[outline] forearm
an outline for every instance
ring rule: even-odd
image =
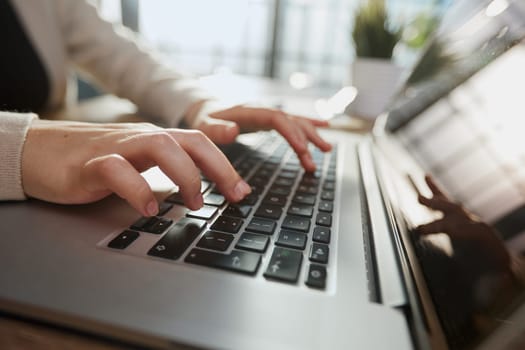
[[[96,9],[82,1],[71,1],[63,0],[59,8],[61,12],[59,16],[68,54],[73,64],[90,75],[108,91],[133,102],[147,115],[151,115],[162,120],[165,125],[172,127],[176,126],[190,106],[199,101],[210,98],[209,94],[200,89],[196,81],[187,77],[164,64],[154,51],[138,40],[132,32],[122,27],[114,26],[98,17]]]
[[[0,200],[21,200],[26,198],[22,184],[22,178],[21,163],[23,148],[28,129],[32,122],[37,116],[31,113],[24,114],[18,113],[0,112]]]

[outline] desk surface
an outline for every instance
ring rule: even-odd
[[[0,313],[0,348],[9,350],[13,349],[102,349],[107,350],[128,349],[133,347],[104,339],[93,337],[82,333],[74,332],[52,326],[14,317]],[[284,84],[265,79],[230,76],[224,77],[216,76],[203,79],[203,85],[219,96],[227,92],[225,99],[227,103],[234,104],[253,102],[268,106],[273,105],[282,105],[286,100],[290,113],[306,114],[317,97],[314,91],[297,92]],[[97,122],[131,122],[144,121],[136,115],[136,107],[128,101],[111,96],[101,96],[75,106],[71,106],[66,110],[48,117],[52,119],[79,120]],[[369,130],[370,123],[353,118],[344,118],[333,123],[337,127],[356,132]],[[222,89],[225,85],[229,89]]]
[[[65,349],[88,350],[88,349],[103,350],[116,350],[131,349],[132,346],[121,345],[112,341],[88,336],[80,333],[68,331],[51,326],[12,317],[8,315],[0,314],[0,348],[6,350],[32,349],[36,350]]]

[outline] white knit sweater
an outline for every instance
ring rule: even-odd
[[[135,103],[145,115],[151,115],[161,119],[169,126],[177,126],[187,108],[193,103],[210,97],[198,88],[195,82],[161,63],[159,57],[155,57],[152,50],[144,47],[131,32],[104,21],[99,17],[96,8],[84,0],[41,0],[37,1],[17,0],[8,0],[12,3],[26,29],[33,44],[42,61],[50,79],[51,87],[50,97],[47,106],[50,111],[59,109],[75,100],[74,89],[68,89],[68,78],[73,68],[89,75],[108,91]],[[36,116],[32,114],[9,113],[0,111],[0,200],[19,200],[25,198],[21,176],[21,158],[25,137],[31,122]]]

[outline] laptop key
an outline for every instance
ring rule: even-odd
[[[282,214],[282,210],[281,207],[273,205],[265,204],[261,204],[257,210],[254,215],[258,217],[261,217],[271,219],[278,220]]]
[[[309,257],[310,261],[321,263],[325,264],[328,263],[329,248],[328,245],[317,243],[312,243]]]
[[[186,215],[186,216],[200,219],[208,220],[215,216],[218,211],[218,207],[204,205],[204,206],[197,210],[193,211],[189,211]]]
[[[294,179],[291,179],[282,177],[278,177],[274,182],[274,185],[282,186],[286,186],[288,187],[293,186],[294,182]]]
[[[132,224],[130,229],[140,231],[157,234],[161,234],[171,225],[173,221],[171,220],[159,217],[142,217],[133,224]]]
[[[333,174],[327,174],[325,178],[325,180],[331,182],[335,182],[335,173]]]
[[[274,231],[276,227],[276,222],[271,220],[264,219],[258,218],[253,218],[250,222],[246,228],[246,230],[254,232],[261,233],[269,235],[273,234]]]
[[[309,205],[292,203],[289,207],[287,213],[293,215],[308,217],[312,217],[313,215],[313,207]]]
[[[318,186],[319,184],[319,179],[313,177],[303,176],[303,177],[300,182],[299,185],[312,186]]]
[[[311,287],[315,288],[324,289],[326,285],[326,280],[327,274],[326,267],[322,265],[312,264],[309,266],[307,278],[305,284]]]
[[[318,192],[318,187],[314,185],[309,185],[299,184],[299,185],[296,191],[298,193],[310,195],[316,195]]]
[[[173,208],[173,204],[166,202],[162,202],[159,206],[159,211],[158,216],[162,216],[166,214],[167,212]]]
[[[332,215],[328,213],[319,212],[316,217],[316,224],[318,225],[330,227],[332,223]]]
[[[126,248],[139,237],[140,234],[137,232],[129,230],[125,230],[107,244],[109,248],[118,249],[124,249]]]
[[[201,180],[201,193],[203,193],[210,188],[211,184],[210,182],[205,180]]]
[[[320,201],[318,209],[321,211],[331,213],[333,212],[333,202],[329,201],[325,201],[323,200],[321,201]]]
[[[324,200],[333,201],[334,199],[335,194],[334,191],[323,190],[321,193],[321,199]]]
[[[148,252],[148,255],[174,260],[178,259],[191,244],[205,227],[206,222],[202,220],[185,217],[180,220],[172,227],[168,231]]]
[[[269,194],[263,199],[263,203],[274,205],[283,206],[286,204],[287,198],[286,196],[270,194]]]
[[[228,216],[242,218],[246,218],[249,214],[252,208],[252,207],[248,205],[236,204],[230,204],[223,213]]]
[[[287,215],[284,219],[281,225],[282,228],[304,232],[308,232],[310,227],[310,220],[309,218],[301,217],[297,216]]]
[[[133,230],[142,231],[144,227],[146,227],[149,223],[153,221],[155,217],[142,217],[139,219],[130,226],[131,229]]]
[[[221,206],[226,202],[226,200],[223,195],[211,192],[204,196],[204,204],[220,207]]]
[[[316,200],[316,196],[314,195],[310,195],[298,193],[298,195],[297,193],[293,199],[293,201],[294,203],[310,205],[314,205]]]
[[[219,216],[221,217],[217,218],[211,227],[212,230],[225,231],[223,232],[233,233],[237,233],[240,229],[241,225],[242,227],[243,222],[242,220],[238,218],[234,218],[226,216]]]
[[[269,193],[277,195],[286,196],[288,196],[290,193],[290,187],[288,186],[274,185],[269,189]]]
[[[273,252],[269,263],[264,275],[267,278],[276,279],[288,282],[296,282],[298,278],[302,260],[302,252],[279,247],[276,247]]]
[[[286,230],[281,230],[281,231],[277,240],[275,243],[277,245],[286,247],[291,248],[303,250],[306,245],[307,236],[305,234],[297,232]]]
[[[295,179],[297,176],[297,171],[284,170],[280,172],[279,175],[280,178]]]
[[[269,237],[258,234],[250,233],[251,232],[246,232],[242,234],[242,235],[236,245],[235,248],[239,249],[248,250],[261,253],[265,252],[267,248],[269,241]]]
[[[256,273],[261,261],[261,256],[258,254],[244,251],[234,250],[229,254],[225,254],[209,251],[198,249],[192,249],[185,258],[184,262],[215,268],[253,275]]]
[[[164,232],[173,222],[172,220],[158,217],[154,217],[154,220],[150,221],[144,228],[143,226],[143,231],[155,234],[160,234]]]
[[[323,186],[323,190],[330,190],[328,191],[333,190],[331,191],[335,190],[335,182],[331,181],[326,181]]]
[[[330,242],[331,231],[329,227],[316,226],[314,229],[313,233],[312,238],[313,241],[327,244]]]
[[[199,241],[197,244],[198,247],[214,250],[223,251],[227,250],[232,241],[233,241],[234,237],[233,235],[214,231],[208,231]]]
[[[181,194],[178,192],[174,192],[176,193],[173,193],[165,199],[168,202],[177,204],[184,205],[184,201]]]
[[[257,194],[253,193],[251,193],[248,195],[242,200],[237,204],[239,204],[253,206],[257,202],[258,198],[259,198]]]

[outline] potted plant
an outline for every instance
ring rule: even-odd
[[[384,109],[394,93],[400,80],[401,69],[392,59],[394,49],[401,38],[402,28],[393,29],[386,9],[384,0],[367,0],[355,11],[354,22],[351,32],[356,58],[352,65],[352,83],[358,91],[357,96],[349,107],[349,114],[369,119],[377,117]]]

